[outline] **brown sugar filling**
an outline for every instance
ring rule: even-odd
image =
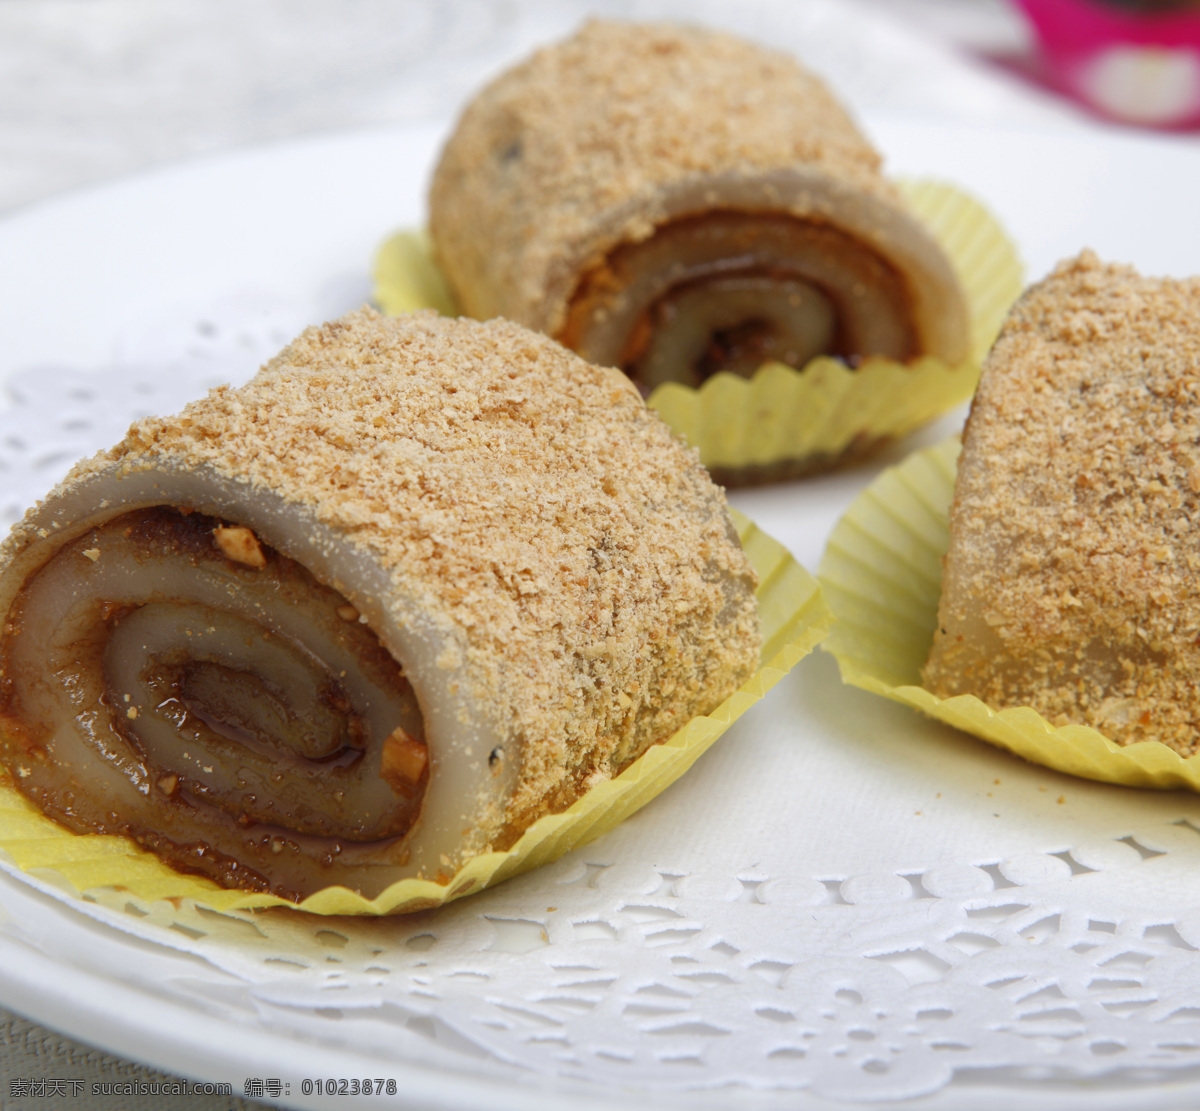
[[[767,361],[777,361],[800,369],[818,355],[833,355],[853,364],[872,354],[904,362],[919,353],[909,291],[899,272],[870,248],[839,229],[809,220],[748,212],[715,212],[673,220],[642,242],[621,244],[583,276],[572,299],[559,340],[595,363],[620,366],[647,392],[668,381],[695,387],[720,370],[750,377]]]
[[[390,843],[406,834],[419,814],[429,769],[420,709],[401,668],[341,594],[317,581],[305,568],[259,542],[251,530],[196,513],[157,506],[124,514],[73,539],[27,580],[0,639],[0,728],[4,757],[19,789],[73,832],[131,835],[177,866],[224,882],[293,896],[320,884],[320,859],[350,847]],[[279,883],[267,884],[284,852],[295,858]]]

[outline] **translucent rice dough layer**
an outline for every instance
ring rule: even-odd
[[[371,898],[404,877],[444,880],[475,855],[509,846],[539,816],[564,809],[688,721],[716,706],[755,670],[759,648],[754,581],[719,491],[620,375],[591,367],[543,338],[501,321],[484,325],[420,316],[389,320],[366,311],[305,333],[243,389],[220,389],[175,417],[138,422],[118,447],[82,464],[12,533],[1,553],[0,725],[5,763],[21,791],[75,832],[130,834],[173,864],[232,886],[301,898],[337,883]]]
[[[694,387],[720,370],[748,376],[769,360],[800,368],[824,353],[855,362],[875,355],[905,362],[932,355],[955,367],[969,355],[967,303],[951,266],[936,242],[879,172],[879,158],[825,87],[790,58],[720,33],[691,28],[591,23],[572,39],[541,51],[485,88],[467,108],[439,163],[431,191],[431,231],[438,259],[461,306],[474,317],[503,315],[556,336],[594,362],[625,368],[647,391],[668,381]]]

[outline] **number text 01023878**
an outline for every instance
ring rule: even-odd
[[[395,1095],[397,1091],[397,1082],[393,1079],[352,1078],[348,1079],[321,1078],[311,1079],[301,1080],[301,1092],[305,1095]]]

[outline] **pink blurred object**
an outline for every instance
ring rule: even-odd
[[[1048,69],[1046,79],[1102,114],[1122,122],[1168,128],[1200,128],[1200,5],[1193,2],[1156,3],[1113,0],[1013,0],[1030,21],[1039,39]]]

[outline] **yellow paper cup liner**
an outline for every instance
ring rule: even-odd
[[[734,514],[742,543],[760,578],[758,596],[764,643],[758,671],[709,715],[698,716],[663,743],[654,746],[617,777],[595,788],[563,813],[546,816],[531,826],[510,850],[477,857],[462,867],[444,886],[427,880],[404,880],[393,885],[373,900],[340,887],[327,888],[303,900],[298,909],[324,915],[382,915],[430,908],[493,885],[516,874],[552,860],[610,830],[673,783],[742,714],[769,691],[829,631],[834,619],[816,582],[782,546],[741,515]],[[72,834],[39,812],[7,781],[0,780],[0,847],[21,869],[52,869],[79,891],[117,887],[145,900],[186,898],[220,911],[250,907],[297,906],[273,895],[225,889],[206,879],[179,873],[125,837]]]
[[[830,536],[817,576],[837,622],[822,647],[837,659],[843,681],[922,710],[928,715],[1034,762],[1073,775],[1127,786],[1200,789],[1200,757],[1184,758],[1162,743],[1146,741],[1122,747],[1086,724],[1053,726],[1031,707],[995,709],[970,694],[942,699],[921,687],[921,672],[934,637],[941,588],[942,558],[949,544],[948,521],[960,445],[957,439],[912,455],[900,465],[884,472],[853,502]]]
[[[913,210],[946,250],[966,293],[971,317],[971,355],[963,365],[952,367],[932,357],[906,364],[880,358],[867,359],[857,370],[829,357],[819,357],[800,370],[769,362],[750,378],[719,372],[696,389],[672,383],[657,387],[647,400],[674,432],[699,450],[701,460],[719,481],[734,483],[773,480],[822,469],[912,431],[973,395],[982,358],[992,343],[1007,310],[1023,288],[1023,271],[1014,247],[994,217],[977,201],[950,184],[928,181],[897,182]],[[455,311],[449,290],[431,255],[425,232],[399,232],[384,243],[375,260],[375,301],[389,315],[433,307],[442,312]]]
[[[431,241],[426,230],[399,232],[387,239],[377,252],[373,269],[374,299],[380,310],[389,315],[397,315],[430,308],[445,316],[459,316],[459,310],[445,278],[433,259]]]

